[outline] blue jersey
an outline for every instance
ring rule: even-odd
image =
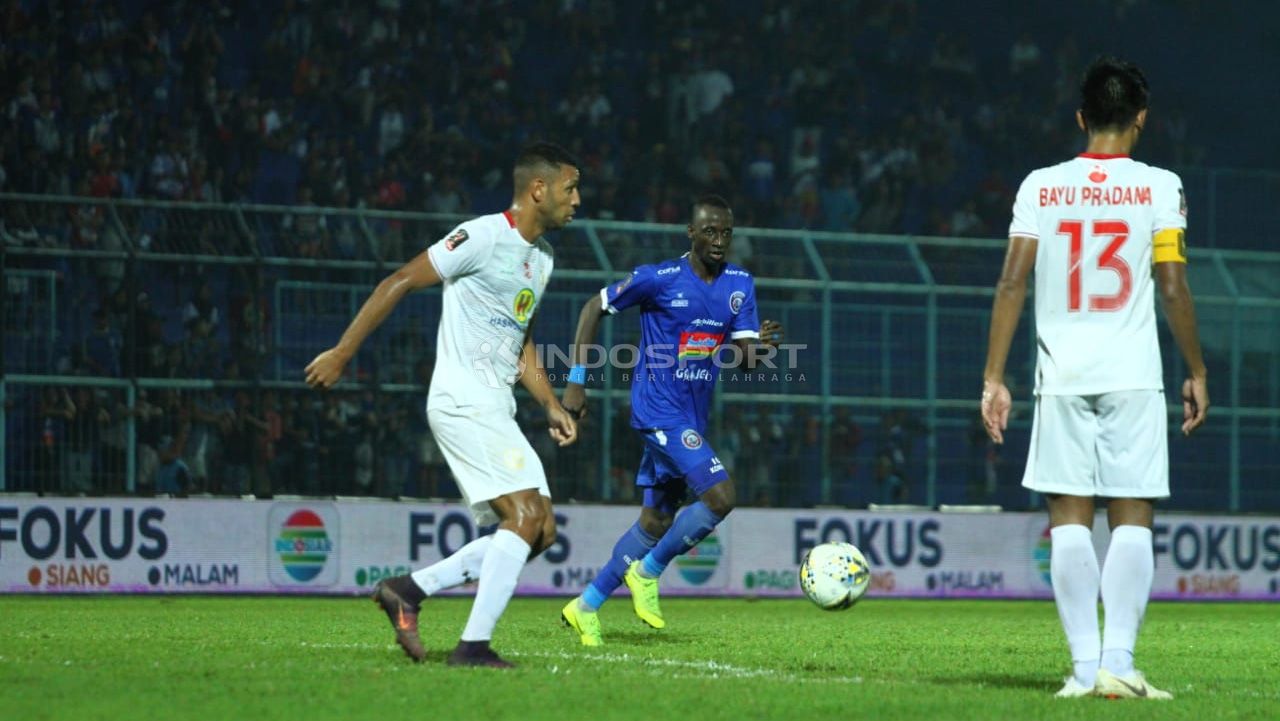
[[[725,264],[719,276],[709,284],[696,275],[686,256],[636,268],[628,278],[601,289],[602,308],[612,314],[633,306],[640,306],[642,331],[639,356],[632,384],[632,427],[642,430],[692,427],[700,433],[704,432],[718,372],[715,363],[716,350],[723,342],[760,336],[752,274],[735,265]]]

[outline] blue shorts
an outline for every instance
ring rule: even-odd
[[[645,447],[635,484],[644,490],[644,506],[673,514],[683,501],[687,491],[691,489],[696,497],[701,495],[729,477],[724,467],[709,444],[696,430],[689,428],[642,430]]]

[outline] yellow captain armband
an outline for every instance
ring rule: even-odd
[[[1174,262],[1187,263],[1185,239],[1185,231],[1181,229],[1163,229],[1154,235],[1152,261],[1153,263],[1168,262]]]

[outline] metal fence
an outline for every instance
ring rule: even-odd
[[[449,496],[456,492],[421,413],[433,362],[439,288],[410,296],[354,360],[343,387],[332,393],[312,393],[301,382],[301,367],[335,340],[376,281],[452,227],[460,218],[410,213],[0,195],[3,220],[4,434],[1,490],[67,493],[281,494]],[[740,498],[753,505],[993,503],[1014,508],[1036,503],[1019,485],[1030,425],[1025,400],[1019,404],[1005,447],[988,444],[975,415],[991,294],[1005,248],[1002,240],[896,237],[750,228],[737,231],[733,258],[755,274],[762,316],[783,321],[790,341],[801,345],[795,365],[762,375],[723,374],[709,439],[741,484]],[[1171,439],[1173,506],[1209,510],[1280,510],[1280,493],[1273,481],[1280,469],[1280,253],[1192,250],[1191,283],[1197,298],[1215,405],[1204,433],[1192,440]],[[556,235],[557,274],[538,314],[537,342],[566,347],[582,303],[633,266],[675,255],[688,248],[682,227],[582,220]],[[596,380],[581,443],[561,450],[548,441],[536,409],[521,405],[522,424],[544,460],[557,497],[582,500],[633,501],[632,477],[641,450],[627,423],[628,375],[616,367]],[[1015,397],[1028,399],[1034,362],[1034,336],[1029,303],[1008,365]],[[602,343],[608,346],[638,338],[638,317],[624,314],[603,324]],[[1166,381],[1182,378],[1181,360],[1164,334]]]

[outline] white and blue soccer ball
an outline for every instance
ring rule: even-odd
[[[829,542],[816,545],[805,554],[799,569],[800,586],[807,597],[818,606],[826,610],[842,610],[851,607],[866,593],[871,581],[871,571],[861,551],[853,544],[842,542]]]

